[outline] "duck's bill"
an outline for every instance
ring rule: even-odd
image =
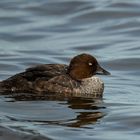
[[[101,75],[111,75],[111,73],[107,71],[100,66],[98,66],[97,69],[96,74]]]

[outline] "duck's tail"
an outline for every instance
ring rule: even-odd
[[[19,93],[30,92],[32,87],[32,83],[23,78],[19,78],[17,77],[15,78],[7,79],[3,81],[0,81],[0,94],[4,94]]]
[[[5,82],[1,81],[0,82],[0,94],[9,94],[7,93],[12,91],[11,87],[12,89],[12,87],[7,85]]]

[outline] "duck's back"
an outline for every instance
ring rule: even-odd
[[[0,82],[0,91],[1,93],[12,92],[34,92],[34,90],[33,85],[35,81],[41,78],[45,78],[46,81],[50,79],[60,75],[68,73],[67,72],[67,67],[69,66],[62,64],[43,64],[45,65],[40,65],[26,69],[25,72],[19,73],[7,79]]]

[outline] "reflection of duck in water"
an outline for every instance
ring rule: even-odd
[[[94,127],[93,125],[100,121],[103,117],[107,115],[107,110],[105,105],[101,98],[97,99],[80,97],[73,97],[69,98],[61,98],[61,101],[55,98],[53,99],[48,99],[51,101],[56,101],[54,102],[43,102],[46,107],[41,108],[39,107],[41,109],[40,114],[39,114],[35,115],[31,120],[32,116],[25,118],[23,117],[17,118],[10,116],[9,115],[9,119],[19,121],[21,121],[26,123],[30,122],[44,126],[47,125],[53,125],[51,124],[58,126],[60,125],[70,127],[74,127],[81,128],[79,127],[89,128]],[[35,107],[36,109],[36,106],[32,106],[32,102],[31,104],[29,104],[31,110]],[[24,109],[25,111],[28,106],[27,105]],[[46,115],[43,117],[39,117],[43,115]],[[42,102],[40,102],[41,104],[42,107]],[[50,108],[51,106],[51,110],[50,112]],[[46,110],[44,113],[44,109]]]
[[[73,98],[68,100],[68,102],[69,108],[74,109],[77,114],[76,118],[75,119],[70,121],[66,123],[67,126],[72,127],[80,127],[90,124],[94,124],[106,115],[105,111],[102,110],[107,108],[103,106],[103,101],[101,99],[97,99],[93,100],[92,98],[83,98],[77,97],[79,98]]]
[[[102,118],[106,115],[104,113],[100,112],[96,111],[98,112],[79,112],[79,116],[78,114],[77,116],[74,120],[70,120],[72,121],[66,123],[66,126],[73,127],[82,127],[86,125],[92,124],[96,124],[97,121],[100,121],[98,120]]]
[[[101,97],[103,92],[104,86],[103,82],[99,78],[94,75],[97,74],[104,74],[108,75],[109,73],[100,66],[97,61],[94,57],[88,54],[81,54],[76,56],[71,60],[71,61],[69,66],[62,64],[48,64],[40,65],[26,69],[26,71],[15,75],[7,79],[0,82],[0,92],[7,93],[8,95],[8,92],[13,93],[36,93],[36,95],[41,95],[47,93],[55,93],[63,96],[64,95],[71,95],[75,96],[82,95],[92,95],[95,97]]]

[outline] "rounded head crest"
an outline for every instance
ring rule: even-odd
[[[109,72],[108,72],[101,67],[98,63],[95,57],[89,54],[84,53],[79,55],[78,55],[72,58],[72,59],[69,66],[68,73],[73,79],[78,80],[82,80],[82,79],[91,77],[96,74],[109,74]]]

